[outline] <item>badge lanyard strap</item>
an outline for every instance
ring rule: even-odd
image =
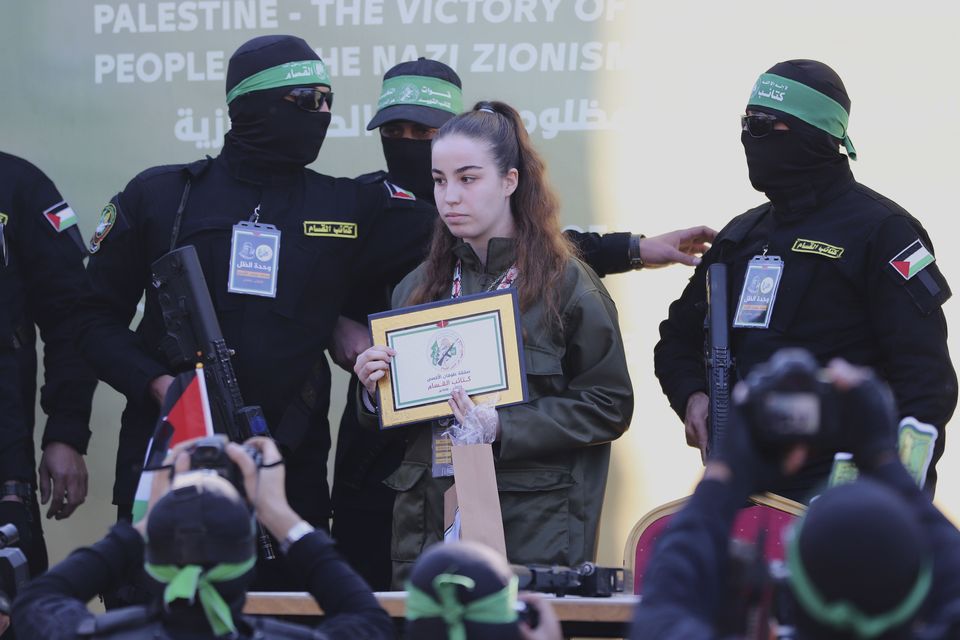
[[[498,277],[496,281],[486,290],[502,290],[511,287],[519,275],[519,271],[514,264]],[[451,294],[451,299],[456,299],[462,296],[462,261],[458,259],[454,270]]]
[[[175,216],[171,234],[170,251],[175,250],[179,241],[180,231],[185,212],[185,208],[188,200],[191,188],[192,180],[188,175]],[[258,224],[260,213],[260,203],[257,204],[249,220],[254,225]]]

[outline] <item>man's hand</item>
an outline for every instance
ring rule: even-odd
[[[285,474],[282,456],[273,440],[263,437],[255,437],[245,441],[244,446],[258,450],[261,455],[261,468],[257,467],[253,460],[243,447],[235,443],[228,444],[226,450],[227,456],[236,463],[243,475],[245,492],[256,513],[257,518],[266,529],[278,540],[283,540],[293,526],[303,519],[289,506],[285,492]]]
[[[708,243],[713,241],[717,232],[707,226],[699,226],[670,232],[656,236],[639,239],[639,250],[644,268],[659,268],[679,263],[690,266],[697,266],[701,260],[700,256],[709,248]]]
[[[88,489],[88,474],[83,457],[70,445],[59,442],[50,442],[44,449],[39,465],[39,484],[41,503],[46,505],[49,500],[51,504],[45,517],[59,520],[68,518],[85,500]]]
[[[174,380],[174,377],[170,375],[164,374],[152,380],[149,386],[150,395],[156,402],[158,406],[162,407],[168,390]]]
[[[528,607],[536,611],[539,621],[535,628],[531,628],[522,621],[519,626],[523,640],[562,640],[563,636],[560,623],[551,605],[541,595],[533,593],[523,593],[518,595],[518,599],[526,603]]]
[[[368,328],[361,324],[343,316],[339,316],[333,331],[329,353],[336,364],[349,373],[353,373],[353,368],[358,356],[364,351],[372,346],[370,335]]]
[[[688,446],[694,447],[700,450],[702,461],[706,461],[706,448],[708,441],[708,429],[709,397],[703,392],[698,391],[689,396],[687,403],[684,421],[686,439]]]

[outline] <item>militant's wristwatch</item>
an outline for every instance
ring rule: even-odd
[[[631,235],[628,247],[628,258],[631,269],[636,270],[642,269],[645,265],[640,252],[640,240],[641,240],[647,237],[643,234],[635,234]]]
[[[10,496],[14,496],[18,497],[25,502],[30,499],[33,493],[33,489],[30,483],[21,481],[12,480],[3,482],[0,486],[0,498]]]

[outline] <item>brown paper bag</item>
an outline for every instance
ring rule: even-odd
[[[445,494],[445,530],[452,523],[454,510],[459,505],[461,525],[461,539],[481,543],[506,556],[505,540],[501,510],[497,488],[492,449],[490,443],[479,445],[456,445],[452,447],[455,485]]]

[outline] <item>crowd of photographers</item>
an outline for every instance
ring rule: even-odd
[[[711,638],[944,639],[960,637],[960,534],[933,505],[899,460],[896,410],[888,387],[869,370],[837,360],[821,371],[807,352],[786,349],[737,385],[728,436],[710,458],[692,498],[671,521],[645,574],[644,588],[631,633],[631,638],[684,639]],[[273,440],[255,437],[242,446],[214,437],[177,444],[155,475],[146,516],[135,525],[120,521],[100,542],[78,551],[21,589],[13,611],[18,637],[54,640],[80,638],[394,638],[395,627],[364,581],[339,557],[328,534],[307,525],[286,501],[283,460]],[[555,639],[563,636],[556,614],[541,596],[517,591],[532,578],[486,547],[468,543],[436,545],[420,557],[406,586],[406,637],[457,640],[494,638]],[[862,478],[821,493],[786,541],[786,569],[764,578],[757,593],[748,596],[731,575],[730,531],[734,516],[749,496],[798,471],[813,450],[826,445],[849,448]],[[257,521],[280,541],[283,565],[325,612],[324,622],[313,628],[241,613],[255,570]],[[86,607],[89,599],[145,571],[156,594],[150,603],[94,616]],[[844,428],[789,435],[784,420],[822,425],[842,422]],[[801,402],[785,412],[784,395]],[[812,389],[819,400],[807,402]]]

